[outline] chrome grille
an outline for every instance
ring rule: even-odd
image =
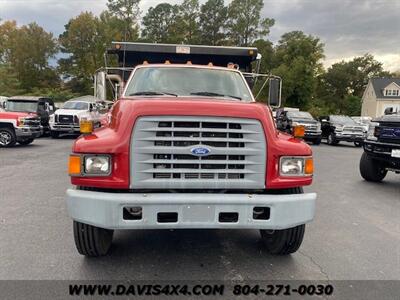
[[[305,125],[305,130],[316,131],[317,129],[317,125],[309,124],[307,125]]]
[[[224,189],[265,188],[266,148],[265,136],[259,121],[251,119],[228,118],[222,117],[170,117],[161,116],[159,117],[142,117],[137,120],[131,141],[131,188],[161,189],[172,188],[189,189],[193,188]],[[191,152],[196,148],[208,149],[209,153],[204,156],[197,156]]]
[[[345,126],[343,127],[343,131],[344,131],[352,133],[363,133],[364,131],[363,127],[355,126]]]
[[[63,124],[73,124],[74,122],[74,116],[72,115],[58,115],[58,123]]]

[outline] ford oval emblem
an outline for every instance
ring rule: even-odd
[[[203,147],[196,147],[191,149],[191,153],[196,156],[208,156],[210,154],[211,150],[209,148]]]

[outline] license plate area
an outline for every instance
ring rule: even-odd
[[[182,218],[183,222],[207,222],[214,221],[215,217],[215,206],[211,205],[185,205],[182,210]]]

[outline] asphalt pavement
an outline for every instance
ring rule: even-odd
[[[80,280],[88,279],[121,280],[242,280],[286,280],[290,279],[309,280],[400,280],[400,176],[390,172],[382,184],[366,183],[359,175],[358,166],[362,150],[348,143],[332,146],[325,145],[313,146],[316,170],[314,184],[305,190],[318,193],[316,219],[307,225],[304,241],[298,253],[286,257],[272,256],[266,253],[256,230],[170,230],[117,231],[114,236],[114,243],[110,254],[105,257],[88,259],[78,254],[73,241],[72,221],[68,216],[64,197],[65,191],[70,184],[67,174],[67,160],[73,141],[72,137],[55,140],[43,138],[35,141],[32,145],[0,150],[0,279],[57,279]]]

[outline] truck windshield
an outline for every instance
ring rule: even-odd
[[[6,105],[6,109],[7,111],[16,112],[37,112],[38,102],[34,101],[22,101],[20,100],[16,101],[8,100]]]
[[[286,114],[290,117],[293,118],[309,119],[313,119],[312,115],[308,112],[296,111],[290,111]]]
[[[172,67],[144,67],[136,70],[126,89],[125,96],[156,96],[160,95],[175,96],[186,96],[219,97],[240,100],[248,102],[253,101],[250,92],[245,82],[238,72],[208,68]]]
[[[78,102],[75,101],[71,102],[66,102],[63,106],[62,108],[64,109],[81,110],[88,110],[88,103],[86,102]]]

